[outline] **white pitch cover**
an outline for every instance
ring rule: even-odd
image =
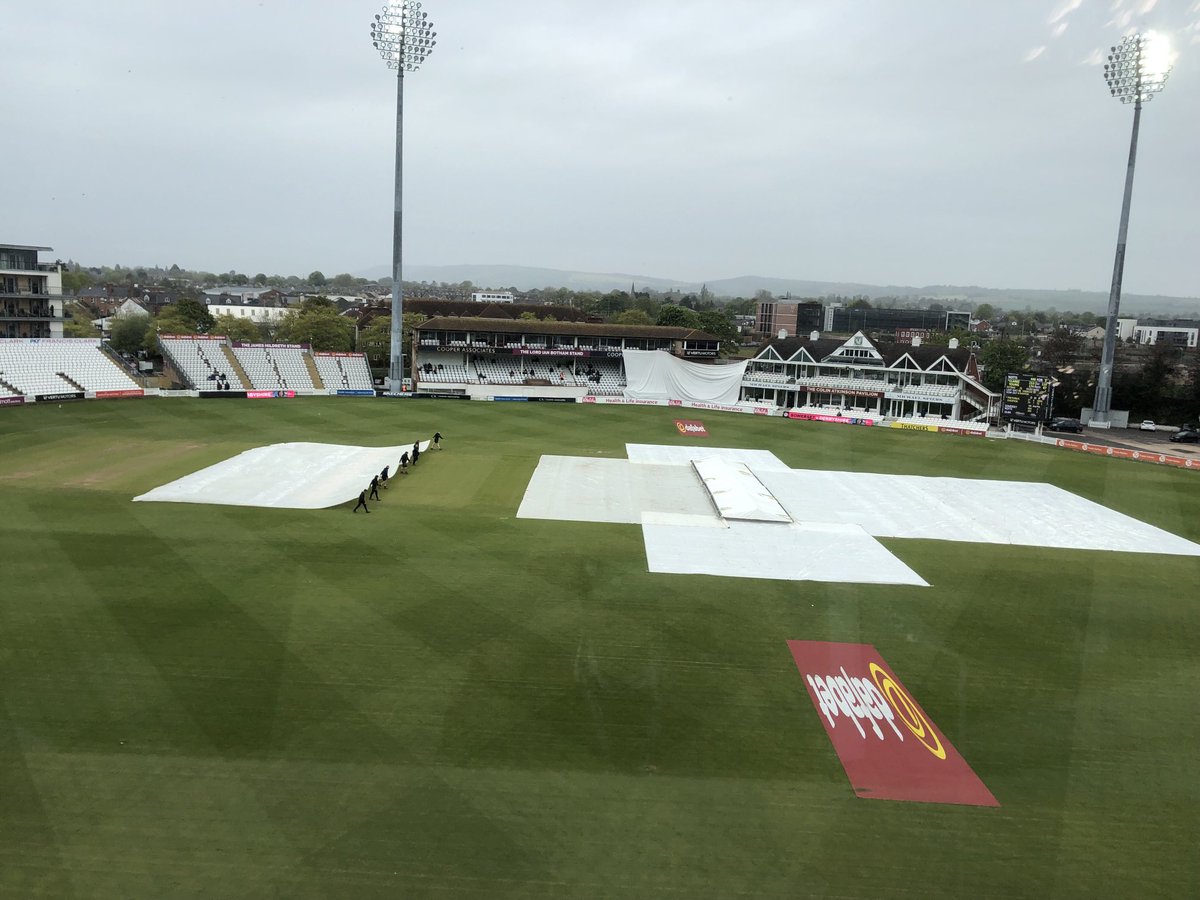
[[[727,520],[738,520],[783,523],[790,523],[792,518],[771,493],[745,464],[716,457],[691,461],[693,466],[707,489],[720,515]]]
[[[322,509],[354,500],[387,465],[396,475],[401,454],[412,450],[412,444],[394,447],[376,448],[298,442],[278,444],[253,449],[135,497],[134,501],[192,503],[292,509]],[[425,453],[430,441],[420,442],[421,453]]]
[[[650,571],[835,582],[924,585],[921,579],[873,538],[910,538],[1124,552],[1200,556],[1200,545],[1048,484],[790,469],[770,453],[745,449],[628,444],[628,460],[544,456],[528,486],[517,518],[641,523]],[[759,503],[790,518],[761,521]]]

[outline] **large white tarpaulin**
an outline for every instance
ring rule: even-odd
[[[412,445],[379,448],[296,442],[255,448],[135,497],[134,501],[191,503],[248,506],[287,509],[321,509],[352,501],[386,465],[396,475],[402,453],[412,453]],[[423,454],[428,448],[429,440],[418,443]]]
[[[791,517],[744,463],[714,457],[692,461],[696,472],[707,489],[721,517],[727,520],[740,520],[785,523],[791,523]]]
[[[799,580],[922,585],[923,581],[873,538],[888,537],[1139,553],[1200,556],[1200,545],[1047,484],[790,469],[770,452],[728,448],[628,444],[628,460],[544,456],[528,486],[517,517],[555,520],[642,523],[650,571]],[[778,522],[757,508],[761,501],[782,512]]]
[[[664,351],[648,351],[624,350],[623,355],[627,385],[624,395],[629,399],[678,400],[710,403],[735,404],[739,398],[742,379],[749,360],[728,364],[704,364],[682,360]]]

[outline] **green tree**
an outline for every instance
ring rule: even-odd
[[[378,316],[364,328],[360,329],[358,336],[357,350],[366,354],[370,365],[376,368],[389,366],[391,350],[391,316]],[[410,351],[414,330],[427,318],[424,314],[411,312],[403,314],[402,327],[402,341],[405,348]]]
[[[1043,346],[1042,357],[1045,362],[1052,367],[1057,368],[1072,362],[1082,353],[1084,341],[1081,336],[1066,329],[1060,328],[1053,332]]]
[[[159,331],[165,333],[178,333],[185,334],[208,333],[214,324],[214,320],[206,306],[199,300],[189,298],[179,300],[163,309],[159,317],[160,322]],[[165,319],[179,324],[179,331],[172,331],[162,326],[161,321]]]
[[[332,310],[336,312],[336,304],[326,296],[322,295],[308,296],[301,302],[300,310],[307,312],[317,310]]]
[[[980,353],[980,362],[984,369],[982,379],[985,386],[994,391],[1002,390],[1006,374],[1024,372],[1028,367],[1028,352],[1025,347],[1011,340],[1001,339],[991,341],[983,347]]]
[[[334,276],[330,283],[332,287],[339,291],[347,291],[356,287],[357,283],[357,279],[352,275],[348,273],[342,273]]]
[[[324,287],[327,283],[327,279],[321,271],[317,270],[309,274],[307,281],[309,284],[315,287]]]
[[[63,327],[63,336],[67,338],[94,338],[100,334],[90,320],[82,319],[71,319],[64,322]]]
[[[64,271],[62,274],[62,285],[64,292],[72,295],[76,295],[82,290],[93,285],[94,280],[90,273],[79,269]]]
[[[657,326],[666,326],[692,328],[698,328],[698,317],[695,312],[685,307],[672,304],[665,304],[659,310],[656,322]]]
[[[600,314],[606,316],[618,314],[623,311],[630,305],[631,301],[629,292],[614,290],[602,296],[598,304],[598,310]],[[636,301],[636,295],[633,300]]]
[[[264,273],[258,273],[253,276],[252,282],[256,286],[265,286],[268,282],[268,276]]]
[[[336,308],[319,308],[293,310],[286,314],[276,327],[276,340],[285,343],[307,343],[315,350],[344,352],[351,351],[354,343],[354,322],[337,313]]]
[[[248,318],[235,316],[230,313],[224,313],[216,317],[212,333],[224,336],[234,341],[255,342],[263,340],[263,334],[257,323]]]
[[[993,305],[988,303],[981,303],[976,308],[974,313],[976,318],[982,321],[989,321],[997,316],[997,311]]]
[[[618,313],[613,319],[613,323],[621,325],[650,326],[654,324],[654,321],[648,313],[641,309],[630,309]]]
[[[865,297],[858,297],[846,306],[849,309],[869,309],[873,308],[869,299]],[[933,304],[930,308],[938,307],[938,304]]]
[[[740,335],[737,327],[729,313],[721,310],[703,310],[698,315],[698,328],[718,338],[722,344],[722,350],[728,353],[735,353],[740,343]]]
[[[124,315],[115,317],[110,330],[109,344],[118,352],[133,354],[143,347],[147,334],[151,327],[152,321],[151,317],[146,315]]]

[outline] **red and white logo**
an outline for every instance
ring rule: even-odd
[[[675,425],[680,434],[687,436],[703,436],[705,437],[710,436],[702,422],[690,420],[674,420]]]
[[[995,798],[882,659],[873,645],[789,640],[788,645],[828,735],[857,796],[867,798],[999,807]]]

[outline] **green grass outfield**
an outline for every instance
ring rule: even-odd
[[[336,399],[273,402],[158,400],[51,404],[0,410],[0,897],[326,897],[495,896],[1180,897],[1200,895],[1200,652],[1200,559],[897,540],[884,542],[932,588],[798,583],[648,574],[639,527],[514,519],[540,453],[624,457],[624,443],[701,443],[676,433],[671,409]],[[710,429],[709,445],[768,449],[794,467],[1044,481],[1200,541],[1200,474],[1020,444],[689,411]],[[788,638],[872,643],[999,800],[999,809],[856,800],[786,647]],[[312,512],[130,502],[132,496],[256,445],[301,440],[389,446],[432,435],[446,435],[446,451],[427,454],[367,517],[343,508]]]

